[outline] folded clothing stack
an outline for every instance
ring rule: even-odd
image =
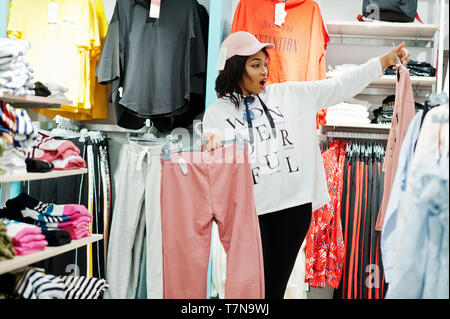
[[[80,150],[71,141],[65,140],[57,140],[51,137],[44,137],[40,136],[40,138],[34,145],[28,154],[28,158],[32,158],[37,160],[51,162],[54,166],[54,170],[66,170],[82,168],[86,168],[86,163],[80,155]]]
[[[0,38],[0,94],[5,93],[13,95],[35,95],[34,86],[32,82],[33,77],[33,69],[24,56],[24,55],[29,49],[31,45],[29,41],[18,39]]]
[[[381,124],[387,124],[392,123],[392,120],[394,107],[390,106],[384,106],[374,111],[374,114],[376,114],[376,123]]]
[[[392,122],[392,118],[395,104],[395,95],[390,95],[385,98],[382,103],[382,106],[378,108],[373,111],[374,117],[375,118],[371,121],[374,123],[383,124],[388,124]]]
[[[13,107],[8,103],[0,100],[0,131],[5,139],[16,147],[24,149],[24,151],[28,152],[34,144],[38,136],[37,130],[33,124],[26,110],[22,109],[17,109]]]
[[[37,226],[26,223],[8,219],[9,218],[0,218],[5,224],[7,228],[7,235],[12,238],[12,243],[17,255],[25,255],[40,251],[44,249],[48,246],[48,242],[46,241],[41,229]]]
[[[3,169],[4,169],[3,174],[7,175],[10,174],[23,174],[27,173],[25,161],[26,157],[22,152],[15,148],[10,145],[5,145],[3,152],[3,154],[0,158],[0,163]]]
[[[7,234],[7,227],[5,223],[1,220],[0,221],[0,261],[6,259],[12,259],[16,254],[14,247],[12,243],[12,239]]]
[[[57,276],[45,273],[39,269],[31,267],[27,267],[23,272],[12,274],[8,274],[8,282],[12,287],[0,287],[4,290],[7,289],[11,298],[20,299],[98,299],[104,291],[108,289],[109,285],[105,280],[94,277],[76,276]],[[6,282],[4,281],[4,286]]]
[[[326,116],[327,124],[334,124],[332,123],[341,124],[370,124],[369,113],[367,107],[363,105],[353,104],[343,102],[327,108],[327,114]]]
[[[16,280],[17,283],[14,289],[14,295],[19,299],[63,299],[65,294],[64,292],[65,286],[62,280],[54,275],[46,274],[34,268],[29,268],[19,275]]]
[[[105,292],[109,287],[109,285],[105,279],[101,279],[93,277],[77,276],[58,276],[63,282],[65,286],[64,290],[65,294],[64,299],[98,299],[104,291]]]
[[[64,94],[70,90],[68,88],[56,83],[52,82],[46,82],[45,85],[48,89],[50,92],[50,97],[52,98],[63,99],[67,100],[67,98]]]
[[[411,76],[433,77],[436,75],[436,70],[430,63],[426,62],[420,62],[410,59],[407,64],[406,67],[408,69]],[[392,66],[391,66],[385,69],[385,75],[396,75],[396,70],[392,68],[394,67]]]
[[[91,235],[90,228],[93,218],[85,206],[76,204],[70,204],[58,205],[51,203],[50,204],[44,203],[24,193],[20,193],[16,198],[11,199],[6,202],[6,208],[0,211],[0,216],[32,224],[40,227],[44,231],[55,231],[62,230],[67,231],[72,239],[79,239]]]

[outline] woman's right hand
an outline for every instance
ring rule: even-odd
[[[221,136],[212,134],[213,133],[204,133],[202,136],[202,138],[206,140],[206,144],[202,143],[201,150],[202,151],[211,151],[216,149],[220,147],[222,147],[222,140]]]

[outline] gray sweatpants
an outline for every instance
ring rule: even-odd
[[[146,253],[147,267],[146,271],[147,297],[151,299],[157,299],[163,296],[161,221],[160,194],[161,166],[160,161],[161,145],[153,146],[130,141],[129,144],[123,146],[120,156],[118,176],[108,250],[106,273],[106,278],[110,286],[104,297],[108,299],[131,299],[135,298],[136,293],[144,234],[146,231]]]

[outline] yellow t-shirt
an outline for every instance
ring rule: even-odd
[[[72,105],[62,105],[60,109],[39,109],[38,112],[51,117],[58,115],[78,120],[106,117],[107,103],[107,95],[106,88],[102,87],[96,92],[95,68],[101,46],[106,35],[107,23],[101,0],[12,0],[10,4],[10,13],[7,31],[9,36],[27,40],[31,42],[31,49],[26,53],[26,57],[34,69],[34,81],[58,83],[70,89],[65,95],[72,101]]]

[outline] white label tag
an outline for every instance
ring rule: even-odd
[[[275,19],[274,24],[278,26],[281,26],[284,22],[287,14],[285,11],[285,3],[277,3],[275,6]]]
[[[181,170],[183,174],[183,175],[187,175],[188,173],[187,163],[185,159],[180,157],[178,160],[178,163]]]
[[[149,16],[150,18],[154,18],[158,19],[160,15],[160,9],[161,1],[163,0],[150,0],[150,5]]]
[[[48,23],[51,24],[56,24],[58,21],[58,3],[54,2],[50,2],[48,5]]]

